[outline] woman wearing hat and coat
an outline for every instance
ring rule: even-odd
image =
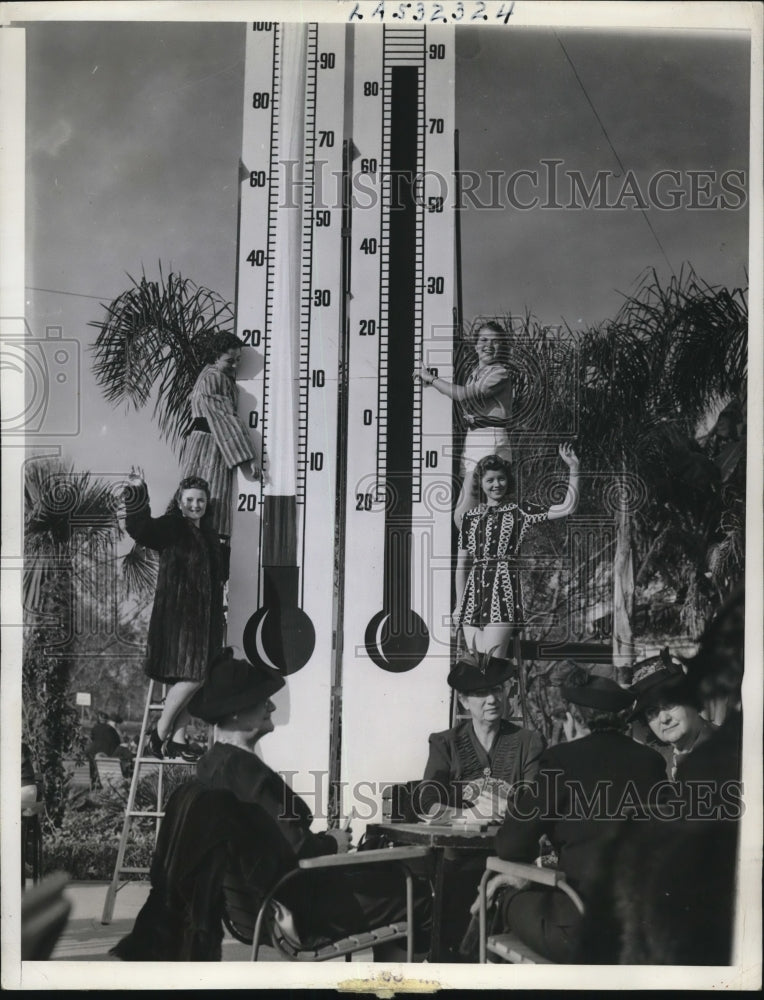
[[[697,692],[690,683],[679,661],[665,649],[657,656],[651,657],[635,664],[631,692],[636,698],[631,718],[643,720],[661,745],[659,751],[666,761],[667,774],[670,780],[681,780],[683,764],[690,753],[706,742],[718,731],[718,727],[700,715],[701,704]]]
[[[322,855],[348,852],[351,836],[348,830],[332,829],[315,834],[310,828],[313,818],[305,801],[284,782],[281,776],[254,754],[257,741],[274,730],[272,696],[286,684],[280,672],[263,664],[234,659],[228,648],[212,664],[209,677],[188,706],[193,715],[215,726],[214,744],[197,764],[197,779],[205,788],[230,790],[240,802],[257,805],[269,815],[297,860]],[[303,941],[339,937],[405,918],[406,903],[400,879],[381,867],[318,871],[311,873],[308,891],[305,880],[300,880],[299,893],[292,887],[281,901],[292,911],[298,933]],[[429,891],[415,892],[415,914],[418,936],[415,950],[426,949],[429,918]]]
[[[506,683],[515,668],[511,661],[491,657],[459,661],[449,673],[448,683],[456,691],[461,706],[470,716],[451,729],[429,736],[430,752],[423,779],[415,795],[415,804],[421,813],[439,813],[444,806],[468,810],[467,814],[482,820],[498,820],[502,815],[514,785],[534,782],[544,744],[539,733],[518,727],[503,718],[506,701]],[[450,858],[446,855],[444,870],[444,897],[443,942],[452,961],[466,961],[458,949],[469,923],[469,909],[484,867],[484,856],[469,858],[462,855]]]
[[[261,664],[256,667],[247,661],[234,659],[228,648],[212,664],[208,680],[189,702],[189,711],[193,716],[216,726],[214,743],[197,764],[197,779],[208,787],[230,789],[240,801],[257,803],[277,821],[282,834],[299,858],[347,852],[351,834],[340,829],[315,834],[309,829],[313,818],[306,803],[254,752],[255,744],[275,727],[271,717],[276,708],[270,697],[285,686],[284,676],[278,671]]]
[[[430,735],[429,742],[430,750],[423,781],[418,790],[420,812],[427,813],[436,806],[464,807],[474,799],[480,779],[491,778],[506,783],[507,788],[519,782],[530,782],[536,778],[543,742],[539,733],[519,727],[503,719],[506,702],[506,684],[515,668],[511,661],[492,657],[483,659],[484,669],[477,663],[465,659],[458,662],[448,675],[448,683],[456,691],[459,703],[470,717],[450,729]]]
[[[653,789],[666,781],[661,755],[626,736],[625,711],[632,703],[632,695],[608,678],[591,676],[583,687],[562,687],[562,697],[576,705],[587,728],[586,736],[548,748],[541,757],[537,789],[521,792],[511,806],[496,839],[497,854],[503,859],[531,861],[537,857],[539,836],[546,833],[558,856],[558,865],[587,907],[586,925],[569,897],[558,889],[534,885],[516,885],[499,875],[489,886],[489,899],[500,889],[507,886],[499,902],[500,922],[542,955],[561,963],[614,961],[618,942],[610,940],[609,853],[620,829],[639,804],[650,800]],[[594,929],[591,939],[584,927]]]

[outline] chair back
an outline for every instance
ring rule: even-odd
[[[127,783],[122,771],[120,758],[102,757],[97,756],[95,760],[98,776],[101,786],[104,791],[110,790],[121,791]]]
[[[72,758],[64,758],[63,761],[64,770],[69,779],[69,784],[72,789],[79,788],[86,788],[90,790],[92,786],[90,770],[90,766],[88,762],[78,763]]]
[[[486,859],[486,868],[479,885],[479,960],[481,964],[486,964],[488,952],[495,955],[502,961],[514,964],[550,964],[550,960],[537,952],[525,943],[520,935],[514,932],[491,934],[488,929],[486,890],[488,879],[495,873],[565,892],[582,917],[585,911],[584,904],[577,892],[568,884],[565,875],[561,870],[543,865],[521,862],[507,861],[492,856]]]

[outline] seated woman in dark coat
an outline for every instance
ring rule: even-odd
[[[197,779],[180,786],[168,802],[151,868],[151,892],[131,931],[111,952],[127,961],[215,961],[221,958],[224,881],[235,906],[243,898],[252,919],[267,892],[302,859],[349,851],[350,833],[343,830],[311,831],[312,816],[305,802],[253,752],[258,739],[273,730],[271,696],[286,684],[278,670],[234,658],[228,648],[211,665],[210,676],[188,706],[194,716],[215,725],[215,743],[197,765]],[[280,887],[277,901],[288,910],[290,936],[307,948],[316,948],[343,937],[406,919],[405,885],[399,869],[391,865],[315,870]],[[430,914],[429,885],[414,886],[415,951],[424,951],[428,945]],[[375,959],[403,960],[395,943],[375,947]]]
[[[536,885],[519,885],[500,875],[489,884],[489,897],[508,884],[500,902],[500,922],[546,958],[563,963],[615,961],[617,942],[607,936],[614,923],[612,918],[596,919],[601,908],[609,912],[607,898],[611,869],[609,858],[620,830],[666,780],[661,755],[626,736],[624,714],[633,696],[608,678],[591,677],[584,686],[562,688],[563,698],[576,705],[587,728],[585,735],[549,748],[542,757],[536,791],[522,793],[511,807],[496,839],[497,854],[505,860],[532,861],[538,856],[539,837],[546,833],[558,856],[558,867],[566,874],[568,883],[579,893],[588,911],[586,924],[568,896],[560,890]],[[596,928],[590,941],[586,933],[589,927]]]
[[[636,698],[632,717],[643,721],[660,744],[656,748],[666,761],[667,774],[670,780],[680,780],[688,757],[711,738],[719,729],[700,714],[702,707],[698,692],[690,682],[680,662],[665,649],[658,655],[635,663],[631,691]]]
[[[414,797],[414,806],[421,814],[447,815],[463,810],[465,816],[483,821],[500,820],[516,788],[534,781],[544,745],[540,734],[514,725],[503,718],[506,706],[506,683],[515,668],[510,661],[496,658],[478,657],[474,663],[465,659],[457,663],[448,676],[448,683],[457,693],[460,704],[470,717],[451,729],[430,735],[430,751],[424,777]],[[471,858],[462,855],[446,859],[444,870],[444,902],[443,939],[451,961],[466,961],[458,949],[469,923],[469,909],[486,862],[482,854]]]
[[[269,698],[286,683],[279,672],[262,664],[255,665],[233,658],[229,649],[213,663],[208,680],[189,703],[189,712],[216,727],[213,745],[197,764],[197,780],[207,788],[229,790],[240,802],[255,804],[272,818],[285,845],[297,859],[349,851],[350,832],[336,829],[316,833],[311,830],[312,816],[306,803],[254,752],[257,742],[275,728],[271,716],[276,707]],[[313,943],[405,919],[406,907],[403,883],[398,872],[382,866],[317,871],[295,884],[288,884],[279,900],[292,911],[300,939]],[[416,951],[426,948],[429,922],[429,886],[422,886],[420,894],[415,892]]]
[[[459,661],[448,675],[448,683],[457,693],[459,703],[470,717],[450,729],[429,736],[430,750],[423,781],[416,795],[420,811],[426,813],[439,805],[461,808],[473,804],[477,812],[491,795],[476,802],[481,790],[494,791],[498,799],[503,790],[504,803],[511,786],[535,780],[543,747],[541,734],[517,726],[504,719],[506,704],[506,683],[515,668],[510,660],[483,657],[473,662],[466,659]],[[503,815],[502,803],[497,803],[498,813],[480,816],[484,819],[498,819]]]

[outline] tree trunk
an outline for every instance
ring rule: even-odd
[[[631,515],[625,507],[616,514],[616,544],[613,567],[613,662],[617,681],[626,684],[630,683],[634,656],[634,650],[632,638],[632,623],[634,596],[634,580],[633,555],[631,541]]]

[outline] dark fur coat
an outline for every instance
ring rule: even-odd
[[[145,671],[153,679],[171,683],[180,680],[204,680],[210,660],[222,648],[224,631],[223,604],[224,565],[218,535],[203,521],[198,529],[177,510],[156,518],[152,518],[147,492],[143,488],[129,506],[125,522],[128,533],[139,543],[160,553],[157,584],[148,635]]]
[[[206,788],[195,780],[179,786],[168,801],[151,866],[151,891],[129,934],[109,952],[124,961],[220,961],[223,935],[223,918],[227,908],[226,892],[235,891],[237,900],[247,899],[247,913],[256,914],[266,893],[278,879],[296,865],[296,858],[283,839],[273,821],[259,806],[240,802],[227,790]]]

